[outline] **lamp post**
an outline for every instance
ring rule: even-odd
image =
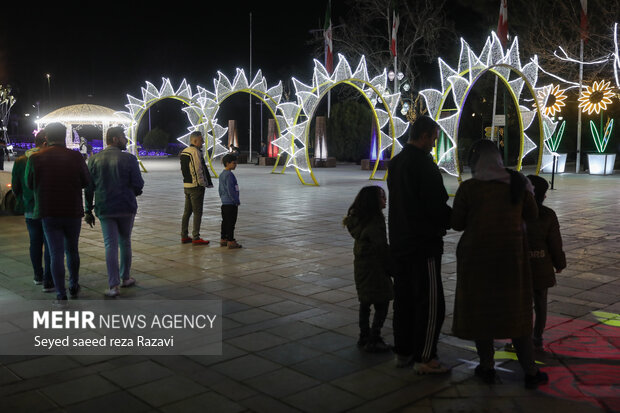
[[[51,92],[51,74],[47,73],[46,75],[48,87],[48,97],[50,107],[52,105]]]

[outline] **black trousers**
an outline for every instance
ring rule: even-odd
[[[222,217],[221,230],[221,240],[233,241],[235,240],[234,236],[234,232],[238,214],[238,205],[221,205],[221,213]]]
[[[538,346],[542,346],[543,342],[543,333],[545,329],[547,317],[547,298],[548,288],[542,289],[533,289],[533,298],[535,314],[535,319],[533,331],[533,338],[534,344]]]
[[[445,315],[445,302],[441,274],[441,254],[431,257],[417,256],[396,257],[396,264],[394,281],[393,328],[395,344],[394,351],[397,355],[412,356],[415,362],[427,362],[437,357],[437,343]]]
[[[360,337],[379,337],[382,328],[387,317],[389,306],[389,301],[378,303],[360,302],[359,313],[359,319]],[[372,324],[370,322],[371,305],[374,306],[374,314]]]
[[[534,351],[531,336],[522,337],[512,338],[512,342],[514,345],[519,362],[523,370],[526,375],[535,375],[538,370],[535,364]],[[493,339],[480,339],[475,341],[476,347],[480,362],[480,366],[485,370],[492,369],[494,368],[494,343]]]

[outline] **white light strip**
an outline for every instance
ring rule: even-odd
[[[580,64],[589,65],[593,65],[600,64],[608,62],[612,55],[611,54],[604,57],[599,58],[600,60],[585,62],[587,61],[582,61],[569,57],[565,50],[560,46],[558,46],[559,50],[562,52],[564,56],[559,56],[555,50],[554,52],[554,56],[563,61]]]

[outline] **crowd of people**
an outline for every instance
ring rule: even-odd
[[[494,366],[494,339],[511,339],[524,373],[525,386],[532,389],[548,381],[548,376],[537,367],[534,360],[534,349],[542,347],[546,316],[547,289],[555,284],[555,274],[566,267],[557,215],[543,204],[548,186],[544,179],[531,175],[527,177],[504,166],[498,148],[488,139],[473,143],[468,159],[473,177],[459,185],[452,207],[440,172],[431,155],[440,131],[438,124],[429,117],[420,117],[411,126],[408,143],[389,163],[387,184],[389,195],[379,186],[366,186],[358,193],[343,222],[354,239],[354,278],[359,301],[359,347],[369,352],[395,352],[396,367],[411,367],[419,374],[441,374],[450,371],[439,359],[437,346],[445,315],[445,302],[441,274],[443,238],[449,228],[463,232],[457,247],[457,275],[452,332],[457,337],[475,342],[479,361],[474,373],[488,384],[497,381]],[[122,126],[107,129],[105,149],[85,160],[81,153],[65,148],[66,127],[52,122],[36,135],[34,148],[15,161],[12,174],[14,193],[22,204],[30,240],[30,254],[36,285],[42,285],[45,292],[56,292],[56,304],[65,305],[68,297],[77,298],[80,292],[79,272],[80,268],[79,243],[82,217],[92,228],[98,218],[103,234],[108,280],[107,297],[118,297],[121,288],[137,285],[131,274],[132,253],[131,235],[138,206],[136,197],[142,194],[144,183],[136,156],[125,151],[128,142]],[[181,244],[209,245],[200,235],[205,190],[214,187],[202,151],[204,140],[200,132],[190,134],[190,145],[179,154],[185,201],[181,224]],[[220,246],[232,249],[241,248],[234,235],[240,201],[238,183],[233,172],[237,165],[236,155],[228,153],[223,158],[224,171],[218,176],[222,215]],[[381,333],[393,299],[394,347],[387,343]],[[69,274],[68,290],[65,284],[65,255]],[[383,210],[387,205],[389,211],[387,229]],[[189,222],[193,214],[193,225],[190,237]]]
[[[120,296],[120,289],[136,285],[136,280],[131,275],[132,254],[131,237],[138,205],[136,197],[142,194],[144,183],[137,158],[126,151],[128,141],[121,126],[107,129],[105,149],[85,160],[81,153],[67,148],[65,143],[66,127],[59,123],[51,123],[35,135],[35,147],[16,160],[12,172],[12,188],[25,218],[30,240],[30,256],[34,274],[34,285],[42,285],[43,292],[56,292],[55,305],[65,306],[69,297],[78,298],[80,291],[80,267],[79,240],[83,219],[92,228],[96,223],[96,216],[100,224],[104,241],[108,286],[103,295],[109,297]],[[181,242],[205,246],[210,242],[199,237],[205,188],[213,186],[202,152],[203,137],[198,131],[191,135],[191,144],[180,156],[185,198],[185,205],[181,227]],[[242,247],[233,237],[239,203],[239,187],[232,171],[236,166],[236,157],[228,153],[224,158],[224,170],[220,179],[219,193],[222,201],[222,229],[220,245],[233,249]],[[188,236],[189,217],[194,214],[193,239]],[[69,275],[68,289],[65,280],[65,256]]]
[[[364,187],[356,197],[343,222],[354,239],[354,273],[359,302],[359,346],[368,352],[393,351],[397,368],[410,366],[419,374],[443,374],[450,369],[439,361],[437,345],[445,314],[445,303],[441,274],[441,259],[443,252],[443,237],[450,228],[463,232],[457,247],[457,275],[452,332],[457,337],[475,342],[480,362],[474,373],[486,383],[495,384],[494,339],[511,339],[524,375],[525,387],[531,389],[548,382],[548,375],[535,365],[534,348],[542,349],[546,312],[547,289],[555,284],[554,270],[559,273],[566,265],[557,217],[551,209],[542,205],[548,185],[542,177],[526,176],[504,167],[500,153],[494,143],[488,140],[476,141],[471,148],[468,163],[472,171],[472,178],[462,183],[457,190],[452,207],[439,170],[430,153],[436,142],[440,128],[430,117],[420,117],[411,126],[407,145],[389,162],[387,184],[389,193],[388,238],[382,209],[386,206],[384,190],[376,186]],[[380,332],[388,313],[389,301],[393,299],[394,346],[387,345]],[[374,310],[373,323],[369,325],[371,306]],[[533,325],[533,308],[537,319]]]

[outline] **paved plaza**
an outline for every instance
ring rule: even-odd
[[[340,222],[360,187],[373,183],[388,189],[384,181],[368,181],[370,173],[350,164],[315,170],[320,187],[303,186],[291,168],[284,175],[270,174],[272,168],[241,164],[235,172],[240,185],[241,203],[236,235],[243,248],[235,251],[219,247],[220,204],[216,189],[207,189],[201,235],[213,243],[207,247],[180,244],[180,222],[183,206],[183,191],[177,158],[143,161],[148,170],[133,233],[133,272],[138,286],[123,290],[119,300],[158,299],[219,299],[223,306],[223,355],[212,356],[0,356],[0,412],[298,412],[547,412],[578,413],[620,411],[620,175],[602,177],[568,174],[555,177],[555,190],[549,191],[546,203],[558,213],[569,267],[558,275],[558,285],[549,290],[549,315],[544,352],[536,354],[541,367],[550,375],[550,385],[527,391],[523,385],[523,375],[513,353],[496,352],[500,384],[484,385],[473,373],[478,359],[472,343],[450,336],[456,275],[455,248],[461,234],[451,231],[447,234],[442,273],[446,299],[446,317],[439,346],[440,359],[452,367],[452,373],[440,376],[418,376],[410,369],[395,369],[392,355],[363,353],[356,347],[358,306],[353,278],[353,240]],[[27,300],[53,299],[34,286],[28,251],[28,237],[23,216],[0,216],[0,300],[22,299]],[[83,224],[80,243],[82,300],[102,300],[107,283],[102,235],[98,221],[94,229]],[[452,195],[457,189],[457,179],[444,174],[444,182]],[[385,330],[386,340],[393,343],[390,314]]]

